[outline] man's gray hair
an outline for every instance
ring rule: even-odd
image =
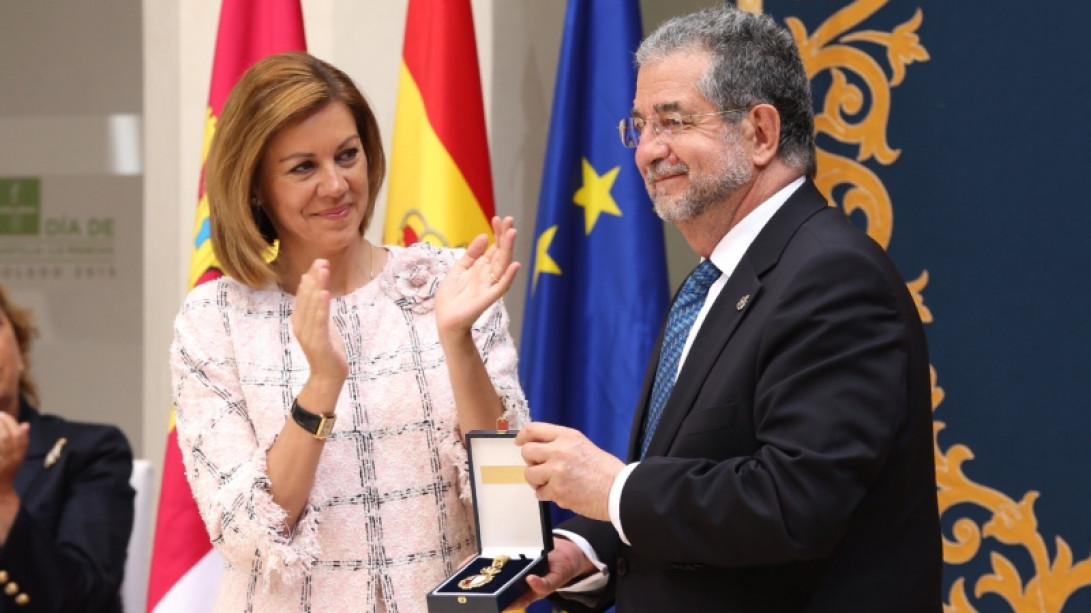
[[[816,170],[814,135],[814,121],[809,82],[796,44],[790,32],[769,17],[740,10],[728,4],[669,19],[654,30],[640,45],[635,56],[637,68],[682,51],[704,51],[712,54],[710,68],[697,84],[698,91],[721,110],[750,107],[762,103],[771,104],[780,114],[781,128],[778,156],[791,166],[813,177]]]

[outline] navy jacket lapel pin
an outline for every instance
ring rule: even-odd
[[[52,448],[47,454],[44,461],[44,466],[47,470],[59,460],[63,448],[67,442],[66,438],[63,437],[58,439]]]
[[[747,305],[750,299],[750,295],[746,294],[741,297],[736,304],[736,310],[739,311],[743,310]]]

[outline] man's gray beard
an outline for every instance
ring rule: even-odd
[[[695,219],[716,204],[723,201],[737,189],[752,179],[753,171],[746,159],[746,154],[738,141],[738,130],[730,130],[725,137],[725,145],[719,169],[706,177],[695,178],[689,174],[690,184],[686,191],[677,196],[655,195],[652,180],[657,176],[679,172],[689,173],[688,165],[682,163],[667,167],[665,159],[645,173],[647,190],[653,202],[656,214],[664,221],[675,224]]]

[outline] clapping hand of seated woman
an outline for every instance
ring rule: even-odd
[[[519,262],[513,262],[513,251],[516,234],[513,217],[493,217],[492,228],[496,241],[490,245],[486,235],[480,234],[471,242],[463,256],[448,271],[446,276],[437,289],[435,300],[436,321],[441,336],[448,335],[468,334],[473,324],[487,308],[501,298],[510,287],[520,266]]]
[[[28,444],[29,424],[17,422],[14,416],[0,411],[0,488],[8,481],[12,481],[24,459]]]
[[[15,502],[14,482],[15,476],[23,462],[28,445],[29,437],[29,424],[16,422],[15,417],[0,410],[0,506],[7,502]],[[0,545],[4,540],[8,526],[0,525]],[[0,512],[0,522],[4,514]]]

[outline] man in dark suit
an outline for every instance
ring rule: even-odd
[[[122,613],[120,590],[134,513],[134,492],[129,484],[133,455],[124,434],[114,426],[74,422],[39,413],[30,403],[38,397],[28,369],[30,341],[34,331],[27,312],[11,304],[0,286],[0,612],[51,613]]]
[[[666,22],[645,40],[636,54],[639,70],[632,117],[619,126],[624,143],[637,149],[635,157],[660,217],[675,224],[702,261],[675,298],[647,373],[631,436],[628,465],[596,447],[578,431],[544,423],[532,424],[519,433],[528,481],[542,500],[551,500],[582,515],[561,526],[547,576],[527,578],[532,592],[515,606],[551,593],[568,611],[599,611],[616,602],[618,611],[686,611],[806,613],[931,613],[940,611],[942,554],[933,457],[929,365],[922,323],[902,278],[883,250],[826,201],[812,181],[816,168],[809,82],[791,34],[769,19],[725,5]]]

